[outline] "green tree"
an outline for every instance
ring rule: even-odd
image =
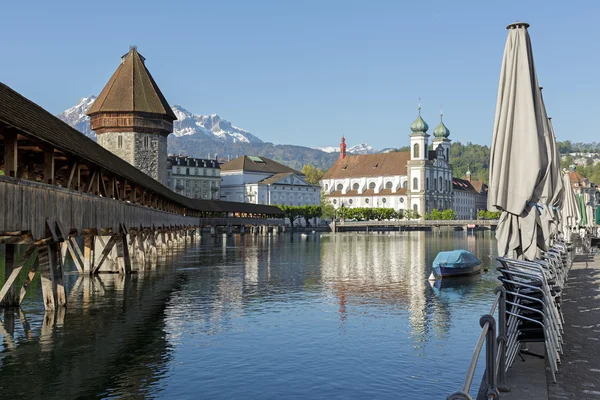
[[[296,219],[302,217],[302,211],[300,207],[298,206],[278,205],[278,206],[284,213],[286,218],[288,218],[292,227],[294,227],[294,223]]]
[[[455,210],[451,209],[446,209],[441,212],[441,219],[444,220],[452,220],[456,219],[456,214]]]
[[[321,168],[313,167],[315,166],[309,164],[305,164],[302,168],[302,172],[305,176],[307,182],[313,185],[319,185],[319,181],[320,181],[324,174],[324,172]]]
[[[335,209],[333,205],[326,199],[325,194],[324,192],[321,192],[321,218],[328,220],[330,220],[335,218]]]

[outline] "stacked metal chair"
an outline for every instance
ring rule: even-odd
[[[567,281],[567,276],[572,264],[572,250],[566,242],[556,241],[553,246],[538,259],[534,261],[524,261],[498,257],[501,266],[497,268],[500,273],[499,279],[502,283],[506,291],[507,337],[506,368],[510,367],[516,358],[522,354],[533,354],[524,349],[525,344],[531,342],[544,342],[548,361],[554,381],[562,352],[564,319],[561,310],[561,293]]]

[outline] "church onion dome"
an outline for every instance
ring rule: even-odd
[[[448,138],[450,134],[449,130],[441,120],[439,124],[436,128],[435,128],[433,133],[435,138]]]
[[[411,129],[413,133],[426,133],[429,128],[427,124],[422,118],[420,114],[420,107],[419,110],[419,114],[417,118],[412,124],[410,128]]]

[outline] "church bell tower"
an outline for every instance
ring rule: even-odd
[[[105,148],[165,185],[167,184],[167,137],[173,130],[173,121],[177,119],[175,115],[145,65],[145,59],[133,45],[127,54],[121,57],[121,63],[87,113],[90,118],[91,129],[96,132],[98,143]]]

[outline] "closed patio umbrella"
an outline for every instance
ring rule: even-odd
[[[563,183],[564,191],[562,213],[562,219],[563,231],[567,240],[570,241],[570,234],[573,229],[578,227],[580,216],[578,205],[578,200],[571,185],[568,172],[563,173]]]
[[[580,223],[579,225],[583,227],[587,226],[587,217],[584,198],[582,194],[578,194],[578,208],[580,215]]]
[[[534,259],[538,252],[538,246],[545,246],[545,240],[540,228],[541,221],[536,206],[542,196],[548,170],[548,151],[546,141],[549,129],[535,70],[527,23],[516,23],[508,26],[508,35],[501,70],[495,116],[490,162],[490,171],[488,201],[488,209],[492,211],[502,211],[496,235],[499,255],[517,258]]]
[[[552,234],[556,237],[561,230],[562,226],[562,216],[561,211],[563,207],[564,195],[564,181],[561,169],[561,157],[556,144],[556,138],[553,127],[552,118],[548,117],[548,121],[553,144],[553,159],[552,163],[555,174],[555,186],[552,199],[550,203],[554,212],[554,222],[552,226]]]

